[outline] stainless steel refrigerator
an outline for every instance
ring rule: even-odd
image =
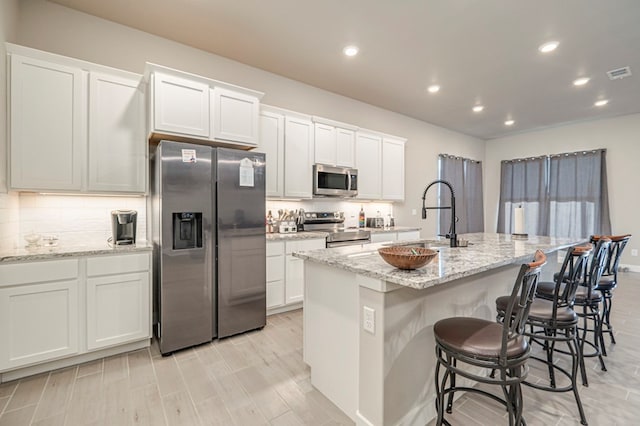
[[[151,151],[151,194],[150,201],[151,223],[154,248],[154,299],[155,329],[161,353],[166,354],[211,340],[216,337],[224,337],[263,327],[266,323],[266,249],[265,226],[265,154],[169,141],[162,141]]]

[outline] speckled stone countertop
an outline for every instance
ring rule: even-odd
[[[152,250],[152,246],[146,243],[126,246],[110,247],[106,241],[101,243],[73,244],[69,244],[61,243],[57,246],[50,247],[44,246],[33,248],[26,248],[24,247],[11,250],[0,251],[0,264],[14,262],[23,262],[45,260],[52,260],[62,258],[84,256],[89,256],[111,254],[127,253]]]
[[[461,238],[469,240],[469,247],[450,248],[448,239],[438,238],[417,241],[432,241],[432,247],[440,252],[431,263],[419,269],[407,271],[398,269],[386,263],[378,253],[378,248],[391,245],[405,245],[413,242],[409,241],[393,243],[368,244],[327,249],[298,252],[293,255],[311,262],[324,264],[388,282],[417,289],[423,289],[447,282],[504,266],[532,261],[536,249],[542,250],[548,254],[588,240],[584,239],[574,239],[531,236],[525,239],[516,239],[506,234],[478,233],[474,234],[464,234]]]
[[[324,238],[327,236],[327,232],[315,231],[302,231],[300,232],[285,234],[274,233],[266,234],[267,238],[267,241],[278,241],[295,240],[319,238]],[[403,232],[416,231],[420,231],[420,228],[414,227],[394,227],[392,228],[359,228],[357,229],[369,230],[372,234],[379,233]]]

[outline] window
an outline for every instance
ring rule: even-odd
[[[456,200],[456,215],[458,219],[456,225],[456,230],[458,234],[484,231],[482,176],[482,163],[478,161],[444,154],[439,155],[439,178],[448,181],[454,189]],[[440,210],[438,225],[438,234],[443,235],[450,233],[451,210]],[[447,188],[441,185],[438,189],[438,206],[450,206],[450,196]]]
[[[501,183],[498,225],[498,232],[513,233],[513,212],[516,207],[523,207],[525,214],[525,232],[534,235],[548,235],[558,237],[586,237],[593,234],[611,234],[608,200],[606,165],[606,150],[595,150],[524,159],[502,161],[501,169]]]

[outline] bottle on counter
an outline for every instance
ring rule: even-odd
[[[274,231],[274,223],[272,213],[269,209],[268,214],[266,220],[266,232],[269,233],[273,233]]]
[[[359,226],[360,228],[364,228],[365,226],[365,215],[362,204],[361,207],[359,214]]]

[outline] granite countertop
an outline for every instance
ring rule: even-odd
[[[328,234],[327,232],[317,231],[303,231],[299,232],[286,234],[272,233],[266,234],[267,238],[267,241],[296,240],[302,239],[325,238]],[[397,226],[390,228],[352,228],[355,230],[357,229],[370,231],[372,234],[379,233],[404,232],[415,231],[420,231],[420,228],[416,227],[403,227]]]
[[[50,247],[44,246],[33,248],[27,248],[23,247],[11,250],[0,251],[0,264],[12,262],[24,262],[40,260],[51,260],[70,257],[126,253],[144,251],[151,251],[153,246],[145,242],[139,243],[135,245],[111,247],[106,242],[76,244],[69,244],[61,243],[57,246]]]
[[[393,245],[405,245],[413,242],[405,241],[394,243],[369,244],[328,249],[297,252],[292,255],[312,262],[324,264],[388,282],[417,289],[423,289],[447,282],[504,266],[531,261],[536,250],[541,249],[547,254],[588,240],[535,236],[531,236],[526,239],[516,239],[507,234],[475,233],[458,237],[469,240],[469,247],[450,248],[448,239],[438,238],[413,241],[417,242],[429,241],[433,243],[432,247],[440,252],[431,263],[420,269],[407,271],[398,269],[386,263],[377,252],[378,248]]]

